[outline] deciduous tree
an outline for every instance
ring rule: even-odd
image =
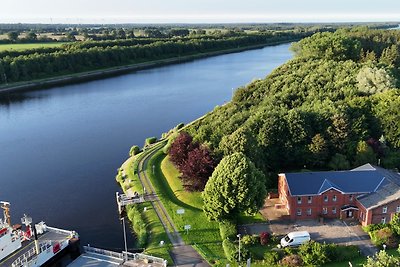
[[[234,154],[224,157],[215,169],[211,177],[207,183],[203,193],[204,207],[205,213],[209,220],[213,220],[220,221],[227,218],[236,217],[239,213],[244,212],[247,214],[252,214],[258,211],[262,206],[264,202],[266,194],[265,181],[266,179],[264,174],[254,166],[254,164],[242,153],[234,153]]]

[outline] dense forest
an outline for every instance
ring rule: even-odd
[[[275,70],[265,79],[255,81],[244,87],[237,90],[231,102],[216,108],[202,119],[189,126],[187,130],[195,140],[208,146],[220,159],[238,152],[244,154],[273,181],[276,181],[276,172],[298,171],[303,169],[324,170],[338,170],[351,168],[368,162],[388,168],[400,168],[400,92],[399,88],[400,74],[400,31],[390,30],[375,30],[364,27],[350,29],[341,29],[334,32],[317,33],[292,45],[292,49],[295,53],[295,58]]]
[[[97,69],[161,59],[176,57],[227,49],[237,48],[255,45],[266,45],[271,43],[295,40],[312,34],[311,31],[291,31],[287,31],[256,33],[235,33],[227,35],[226,34],[217,36],[201,35],[192,37],[172,38],[137,38],[117,40],[97,41],[90,41],[70,43],[60,47],[54,48],[42,48],[20,51],[8,51],[0,52],[0,85],[8,83],[31,80]]]

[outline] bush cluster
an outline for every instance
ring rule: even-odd
[[[241,241],[244,246],[251,246],[256,244],[259,243],[259,236],[257,235],[244,235],[241,240]]]
[[[225,239],[222,243],[225,255],[229,261],[233,262],[237,262],[239,259],[239,249],[237,245],[235,243],[228,239]],[[250,255],[249,251],[245,248],[243,247],[240,252],[241,258],[243,261],[247,259]]]
[[[236,224],[233,222],[228,220],[224,220],[219,223],[220,234],[222,239],[223,240],[228,239],[226,238],[232,239],[236,238],[237,232]]]
[[[137,206],[133,205],[129,205],[128,207],[127,205],[127,213],[128,217],[132,224],[132,228],[137,238],[137,243],[139,248],[143,248],[146,244],[148,239],[148,234],[146,222],[144,220],[141,213],[137,207]]]

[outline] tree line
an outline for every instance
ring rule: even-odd
[[[45,48],[29,50],[21,52],[2,52],[0,60],[0,84],[31,80],[103,68],[167,58],[241,47],[260,44],[266,44],[281,41],[287,41],[303,37],[311,33],[294,33],[289,31],[269,34],[244,34],[239,36],[219,38],[193,38],[181,39],[150,40],[150,42],[143,40],[124,40],[112,42],[93,42],[63,46],[62,48]]]
[[[231,102],[219,107],[186,129],[197,141],[208,146],[220,160],[235,153],[242,153],[247,157],[268,177],[267,181],[276,181],[276,173],[281,172],[298,171],[302,169],[323,170],[335,170],[348,169],[368,162],[388,168],[400,168],[400,92],[398,88],[399,74],[399,47],[397,43],[400,37],[400,33],[396,31],[358,28],[354,29],[342,29],[332,33],[318,33],[294,44],[295,58],[275,70],[265,79],[256,81],[237,90]]]

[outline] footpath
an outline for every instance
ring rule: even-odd
[[[146,153],[139,162],[138,169],[138,175],[141,183],[145,191],[145,195],[152,195],[153,197],[152,205],[166,232],[172,244],[173,248],[170,252],[171,257],[174,262],[174,266],[189,267],[195,266],[198,267],[206,267],[210,266],[198,253],[192,246],[185,244],[180,234],[166,210],[163,204],[157,195],[153,186],[146,173],[146,169],[150,158],[164,146],[159,144],[142,153]]]

